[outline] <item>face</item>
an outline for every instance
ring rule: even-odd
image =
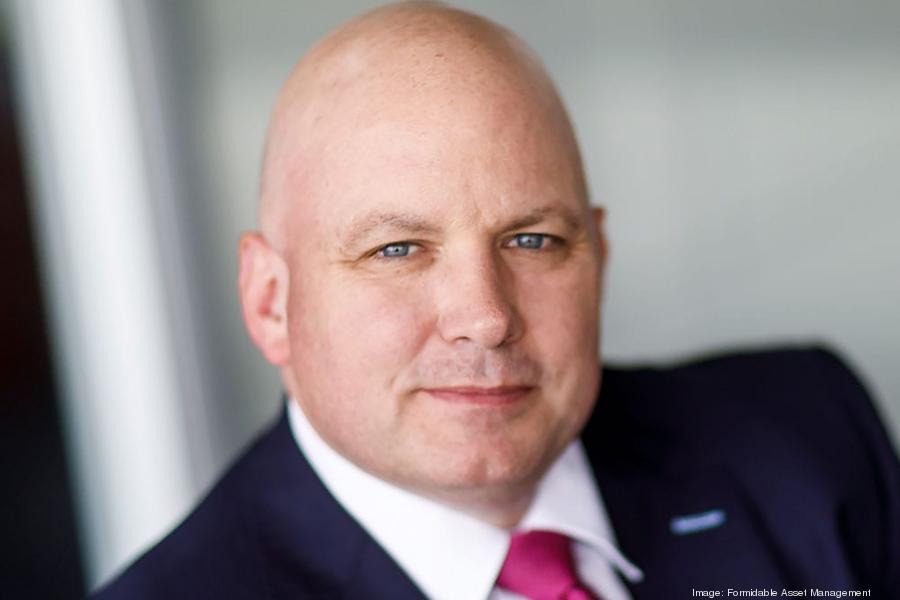
[[[565,127],[546,108],[521,100],[478,96],[435,108],[429,103],[393,110],[389,105],[334,126],[318,151],[288,158],[285,163],[302,162],[306,168],[286,171],[281,193],[305,198],[302,209],[290,211],[280,254],[284,262],[284,340],[270,359],[282,365],[286,385],[320,435],[344,456],[379,477],[424,494],[439,497],[516,490],[531,485],[580,430],[592,408],[598,387],[598,314],[602,260],[596,215],[586,205],[576,151]]]

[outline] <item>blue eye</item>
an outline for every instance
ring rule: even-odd
[[[547,236],[543,234],[523,233],[525,234],[517,234],[514,239],[515,246],[519,248],[534,250],[540,249],[544,246]]]
[[[378,257],[391,258],[400,258],[408,256],[411,250],[411,244],[407,242],[402,242],[396,243],[389,244],[381,248],[377,253]]]

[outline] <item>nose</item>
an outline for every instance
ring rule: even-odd
[[[487,251],[474,256],[458,257],[454,264],[446,265],[437,291],[438,295],[437,303],[439,308],[438,327],[441,337],[448,343],[470,342],[485,348],[496,348],[517,340],[523,330],[523,323],[513,301],[514,283],[512,274],[506,271],[499,258]]]

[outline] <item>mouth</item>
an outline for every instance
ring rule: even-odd
[[[525,398],[535,387],[514,385],[512,386],[480,387],[471,386],[459,387],[425,388],[423,391],[437,399],[452,403],[489,406],[504,406],[516,403]]]

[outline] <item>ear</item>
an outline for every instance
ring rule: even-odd
[[[601,269],[605,269],[609,252],[609,247],[608,240],[605,234],[604,221],[605,221],[606,211],[604,207],[592,207],[591,210],[594,222],[595,231],[597,238]]]
[[[268,361],[277,366],[283,366],[288,363],[290,356],[290,346],[288,333],[286,308],[289,283],[289,273],[285,261],[269,244],[262,235],[256,232],[247,232],[242,235],[239,242],[239,274],[238,285],[243,318],[247,330],[251,339]]]

